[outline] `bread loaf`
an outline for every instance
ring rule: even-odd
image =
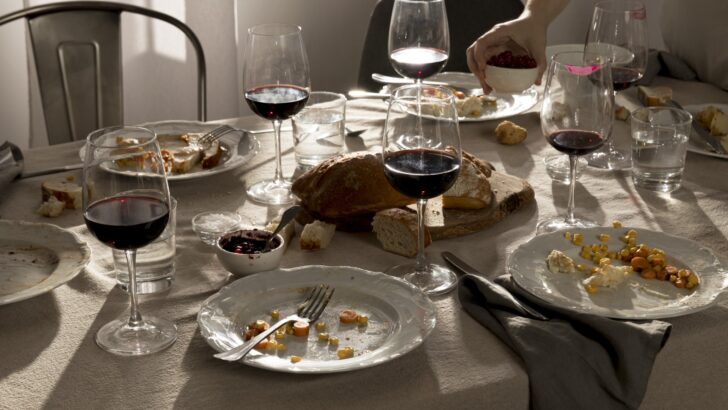
[[[408,257],[414,257],[417,253],[417,215],[407,210],[396,208],[378,211],[373,218],[372,226],[377,238],[385,250]],[[425,236],[424,241],[426,247],[430,244],[432,240],[429,232],[425,226]]]
[[[293,183],[292,190],[309,213],[327,219],[344,218],[359,215],[371,214],[380,210],[395,207],[400,207],[415,202],[412,198],[407,197],[393,189],[384,175],[381,155],[368,152],[355,152],[326,160],[302,175]]]
[[[305,225],[301,234],[299,244],[300,242],[300,248],[304,250],[314,250],[326,248],[330,242],[335,232],[336,226],[331,224],[316,220],[312,223]]]
[[[663,105],[672,99],[672,88],[665,86],[658,86],[652,87],[642,86],[638,86],[637,89],[639,100],[646,106],[661,106]]]
[[[65,208],[72,209],[80,209],[82,206],[82,188],[77,184],[69,180],[51,180],[49,181],[44,181],[41,186],[42,192],[42,201],[47,202],[51,196],[65,203]]]
[[[492,198],[491,186],[487,179],[491,175],[492,165],[485,162],[464,151],[463,150],[460,172],[455,184],[447,191],[443,195],[443,207],[454,209],[481,209],[490,205]]]

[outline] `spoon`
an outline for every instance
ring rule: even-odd
[[[263,252],[266,252],[270,250],[270,245],[273,238],[286,226],[295,218],[301,209],[301,207],[297,205],[294,205],[290,207],[282,214],[280,222],[273,232],[271,236],[267,240]]]

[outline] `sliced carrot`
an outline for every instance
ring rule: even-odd
[[[343,323],[349,324],[354,323],[356,322],[359,315],[354,311],[349,309],[345,309],[340,312],[339,317],[340,321]]]
[[[309,324],[306,322],[300,321],[293,323],[293,334],[296,336],[307,336],[309,333]]]

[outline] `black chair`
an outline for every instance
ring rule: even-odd
[[[478,37],[498,23],[516,18],[523,12],[523,6],[520,0],[445,0],[451,42],[449,59],[443,71],[453,71],[468,72],[465,51]],[[394,0],[380,0],[376,5],[371,16],[361,59],[357,84],[359,88],[373,90],[379,89],[382,85],[371,79],[371,74],[376,72],[384,74],[397,75],[390,64],[388,53],[388,32]]]
[[[39,84],[44,115],[50,144],[54,144],[83,139],[93,130],[108,126],[123,124],[123,104],[120,18],[122,12],[133,13],[164,21],[176,27],[186,35],[196,52],[198,77],[197,85],[198,99],[198,120],[206,121],[206,66],[204,54],[200,41],[191,29],[184,23],[169,15],[129,4],[91,1],[76,1],[40,5],[0,16],[0,25],[23,18],[27,20]]]

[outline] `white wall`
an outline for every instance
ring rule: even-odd
[[[358,71],[359,59],[370,14],[377,0],[116,0],[150,8],[170,14],[187,23],[199,37],[207,57],[208,83],[208,120],[238,116],[250,112],[241,97],[243,61],[248,28],[256,24],[278,22],[297,24],[302,27],[311,66],[312,89],[345,92],[355,85]],[[167,119],[196,119],[196,68],[192,50],[181,33],[163,23],[150,23],[145,17],[125,16],[122,22],[123,36],[125,122],[130,124]],[[23,147],[47,144],[37,88],[33,70],[29,71],[28,55],[24,47],[26,34],[24,21],[0,27],[0,112],[1,140],[8,139]],[[583,42],[594,0],[571,0],[570,4],[549,29],[549,44]],[[661,37],[657,31],[660,0],[646,0],[650,24],[650,40],[653,47],[663,48]],[[0,15],[25,7],[49,2],[52,0],[1,0]]]

